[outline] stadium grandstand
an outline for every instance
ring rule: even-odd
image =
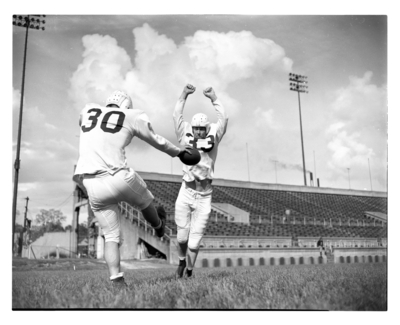
[[[241,266],[252,265],[382,262],[386,261],[387,239],[387,193],[383,192],[348,190],[307,186],[281,185],[219,179],[214,179],[212,210],[195,267]],[[120,204],[122,236],[121,255],[122,259],[144,258],[151,256],[163,257],[171,264],[177,264],[176,242],[176,226],[174,220],[175,203],[181,184],[181,176],[155,173],[139,172],[155,197],[155,205],[163,205],[168,215],[166,235],[160,240],[143,218],[138,210],[124,202]],[[90,212],[92,229],[92,246],[95,251],[91,255],[103,258],[104,240],[93,216]],[[88,206],[84,188],[77,183],[75,189],[74,216],[73,227],[79,223],[79,209],[84,206]],[[317,247],[317,240],[322,237],[325,250]],[[71,238],[71,251],[76,246],[79,238]],[[71,237],[77,233],[72,230]]]

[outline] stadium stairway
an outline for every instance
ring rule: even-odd
[[[334,254],[332,250],[331,251],[330,247],[326,247],[325,252],[325,254],[327,258],[327,264],[334,264]]]

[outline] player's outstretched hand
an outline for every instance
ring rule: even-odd
[[[194,93],[196,89],[197,88],[190,84],[187,84],[184,89],[183,91],[187,94],[185,95],[188,95]]]
[[[189,153],[187,154],[192,155],[192,152],[190,151],[192,148],[192,146],[187,145],[185,146],[180,146],[180,151],[177,156],[178,157],[180,157],[184,155],[184,153]]]
[[[214,101],[218,98],[217,97],[212,87],[207,87],[209,88],[204,89],[203,94],[207,97],[211,99],[213,101]]]

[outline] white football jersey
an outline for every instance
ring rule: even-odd
[[[80,135],[79,158],[74,175],[93,174],[106,171],[112,174],[123,168],[127,168],[127,160],[125,154],[125,147],[130,144],[131,140],[135,136],[148,143],[157,149],[166,153],[173,157],[179,155],[180,149],[164,138],[153,131],[152,127],[147,115],[142,110],[136,109],[122,109],[111,107],[105,107],[94,104],[89,104],[80,112]]]
[[[175,107],[173,116],[174,120],[175,130],[178,140],[183,145],[189,145],[199,150],[201,157],[200,163],[190,166],[183,164],[183,180],[189,182],[194,180],[213,179],[215,162],[217,157],[218,150],[218,146],[222,138],[226,131],[228,122],[228,117],[223,106],[218,99],[212,103],[216,111],[218,119],[218,123],[210,123],[210,128],[205,139],[195,139],[193,133],[191,124],[183,119],[183,111],[185,103],[185,100],[179,99]]]

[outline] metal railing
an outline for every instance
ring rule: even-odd
[[[132,207],[132,206],[125,202],[120,202],[119,205],[121,211],[125,216],[128,219],[132,222],[136,221],[139,227],[140,227],[142,224],[146,232],[150,228],[154,237],[155,235],[155,231],[153,227],[145,220],[140,210],[136,208]],[[164,237],[166,237],[169,241],[173,233],[172,229],[167,226],[165,226],[165,231]],[[161,241],[163,241],[164,240],[162,236]]]

